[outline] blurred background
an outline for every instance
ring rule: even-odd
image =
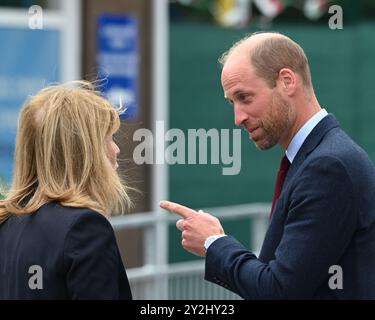
[[[236,41],[251,32],[265,30],[277,31],[288,35],[303,47],[309,59],[315,90],[321,105],[336,116],[344,130],[375,159],[375,136],[372,122],[375,118],[375,0],[175,0],[48,0],[40,1],[18,0],[0,0],[0,146],[0,180],[8,187],[11,180],[14,145],[19,110],[26,99],[48,84],[76,79],[99,80],[102,93],[115,104],[122,100],[129,109],[122,117],[122,126],[116,138],[121,150],[120,171],[129,184],[141,191],[132,193],[135,203],[132,212],[111,219],[129,277],[135,299],[239,299],[236,295],[204,281],[204,260],[184,251],[180,244],[180,234],[174,226],[176,217],[159,209],[159,200],[167,199],[210,212],[222,219],[226,233],[233,235],[251,250],[259,251],[267,225],[275,178],[282,150],[278,147],[266,152],[258,151],[245,133],[241,139],[241,172],[237,175],[223,175],[221,164],[181,164],[169,165],[164,162],[138,165],[133,159],[133,151],[140,141],[134,141],[133,134],[142,127],[155,134],[158,120],[166,128],[177,128],[187,134],[188,129],[234,129],[232,108],[225,101],[220,83],[220,67],[217,58]],[[154,140],[152,145],[148,145],[156,160],[158,152],[164,154],[163,147]],[[343,18],[340,22],[338,6],[342,9]]]

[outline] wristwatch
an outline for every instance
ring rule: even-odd
[[[207,251],[210,245],[216,240],[227,235],[223,234],[219,234],[221,235],[214,235],[210,236],[206,239],[204,243],[204,247],[205,251]]]

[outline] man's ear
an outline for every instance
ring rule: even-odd
[[[282,68],[279,72],[278,79],[277,81],[280,87],[286,94],[290,96],[294,94],[297,88],[297,83],[298,79],[296,73],[291,70],[292,69],[286,68]]]

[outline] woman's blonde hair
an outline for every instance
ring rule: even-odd
[[[76,81],[61,85],[54,85],[41,90],[38,94],[28,100],[20,113],[15,151],[15,159],[13,181],[8,195],[5,200],[0,201],[0,223],[4,222],[11,214],[29,214],[34,212],[46,203],[54,200],[65,206],[78,207],[86,207],[101,213],[107,217],[116,212],[122,212],[130,206],[131,202],[127,193],[128,188],[122,181],[107,156],[108,144],[108,138],[118,130],[120,125],[119,110],[106,100],[96,91],[91,83],[84,81]]]

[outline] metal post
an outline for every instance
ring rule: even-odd
[[[168,102],[168,64],[169,66],[168,53],[169,48],[168,44],[169,10],[169,4],[168,0],[153,0],[152,11],[153,24],[152,31],[152,105],[152,133],[156,136],[156,121],[164,121],[166,131],[169,125]],[[161,164],[154,164],[152,170],[152,195],[151,206],[156,222],[154,239],[156,244],[156,247],[154,252],[155,256],[156,267],[161,271],[165,268],[168,262],[168,225],[164,218],[167,213],[161,211],[159,207],[159,201],[168,198],[168,170],[167,165],[164,160]],[[159,284],[157,299],[168,299],[168,278],[164,272],[160,272],[161,276],[154,280]],[[154,150],[156,156],[156,151],[162,152],[164,158],[164,150]]]
[[[60,2],[63,19],[62,23],[61,52],[61,76],[62,82],[81,79],[81,15],[81,0],[65,0]]]

